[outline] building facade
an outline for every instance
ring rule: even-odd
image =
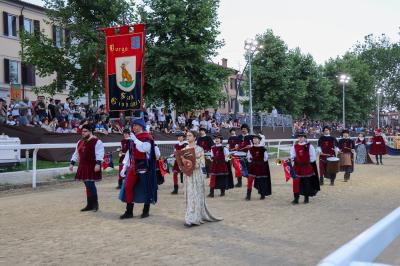
[[[37,96],[31,89],[36,86],[43,86],[51,83],[56,78],[56,74],[46,77],[41,77],[35,72],[35,67],[24,63],[21,59],[21,53],[22,49],[20,39],[20,31],[23,29],[30,34],[37,34],[41,32],[53,38],[55,46],[61,46],[63,41],[63,31],[59,28],[44,22],[47,18],[45,8],[18,0],[0,0],[0,8],[2,19],[0,19],[0,97],[9,101],[11,96],[10,91],[10,86],[19,88],[20,92],[22,98],[27,98],[31,100],[36,100]],[[64,101],[69,94],[67,92],[56,95],[56,98]]]

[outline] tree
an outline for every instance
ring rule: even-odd
[[[351,78],[349,83],[346,84],[345,99],[346,121],[349,122],[357,123],[368,120],[370,118],[371,110],[373,110],[375,102],[374,80],[370,73],[370,69],[368,65],[363,62],[360,58],[351,53],[346,53],[343,57],[329,60],[324,67],[324,75],[329,81],[330,93],[333,97],[328,109],[328,119],[333,120],[341,120],[342,116],[342,86],[339,82],[338,76],[342,73],[348,74]]]
[[[352,52],[356,55],[366,64],[370,66],[370,74],[374,79],[374,84],[376,89],[383,89],[383,105],[390,109],[393,108],[400,109],[400,43],[392,43],[388,37],[384,34],[380,35],[382,36],[376,37],[372,35],[367,35],[362,43],[358,43],[354,48]]]
[[[68,83],[70,94],[74,96],[82,96],[89,92],[93,93],[94,99],[104,92],[103,76],[104,78],[104,38],[98,39],[97,29],[123,23],[123,17],[128,22],[133,20],[133,4],[129,5],[125,0],[95,0],[91,1],[69,0],[45,0],[45,6],[47,9],[47,15],[49,19],[46,23],[53,25],[53,37],[58,29],[62,29],[65,34],[60,35],[65,37],[60,46],[55,44],[54,39],[48,37],[42,32],[37,35],[22,34],[23,50],[23,60],[28,63],[35,66],[38,73],[42,77],[56,74],[56,77],[51,84],[35,88],[36,92],[44,92],[52,95],[58,92],[63,91]]]
[[[210,62],[209,58],[216,54],[216,50],[223,44],[217,40],[219,23],[217,19],[218,0],[186,0],[182,1],[168,0],[144,0],[139,12],[141,19],[147,26],[147,41],[145,61],[146,71],[145,88],[148,93],[146,97],[148,102],[160,102],[167,106],[173,105],[179,111],[185,111],[205,108],[216,104],[222,98],[221,90],[223,83],[228,75],[227,70]]]

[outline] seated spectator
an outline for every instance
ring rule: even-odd
[[[7,125],[11,125],[12,126],[17,125],[16,117],[11,116],[13,115],[8,115],[6,123]]]
[[[48,131],[49,132],[54,132],[52,127],[50,126],[49,119],[47,118],[43,118],[42,121],[41,128],[42,128]]]

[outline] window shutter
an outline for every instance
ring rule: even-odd
[[[71,42],[70,37],[70,31],[67,29],[65,29],[65,46],[68,47],[70,46],[70,40]]]
[[[16,26],[17,22],[16,23],[16,18],[14,15],[12,22],[13,20],[12,27],[12,36],[17,36],[17,30]]]
[[[8,36],[9,35],[8,30],[8,13],[3,11],[3,32],[5,36]]]
[[[36,20],[34,20],[34,32],[35,36],[39,36],[40,32],[40,21]]]
[[[53,45],[56,46],[56,26],[54,25],[53,24],[52,29],[53,41]]]
[[[24,17],[25,16],[21,15],[19,17],[19,30],[21,33],[23,29],[24,30],[25,29],[24,24]]]
[[[5,58],[4,59],[4,82],[8,84],[9,82],[10,84],[9,69],[9,60]]]

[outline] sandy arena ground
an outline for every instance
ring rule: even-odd
[[[151,208],[151,216],[146,219],[137,218],[143,206],[136,205],[134,210],[136,218],[127,220],[119,220],[119,216],[124,210],[124,205],[117,200],[117,192],[114,181],[108,180],[99,183],[100,212],[82,213],[78,210],[84,206],[85,200],[83,184],[75,183],[48,188],[40,188],[33,192],[26,189],[14,192],[0,192],[0,265],[315,265],[324,257],[366,229],[400,205],[400,159],[395,157],[385,157],[384,166],[368,165],[356,166],[355,172],[348,183],[343,182],[343,174],[338,175],[337,184],[333,187],[325,185],[320,193],[307,205],[292,206],[291,183],[284,183],[283,169],[270,162],[273,178],[273,195],[264,201],[260,201],[254,191],[251,203],[244,201],[246,187],[228,191],[225,198],[217,197],[208,201],[212,213],[225,219],[221,222],[208,224],[188,229],[183,226],[184,204],[183,190],[176,196],[170,195],[171,187],[171,177],[159,189],[159,203]],[[400,265],[399,252],[391,252],[380,258],[380,262]]]

